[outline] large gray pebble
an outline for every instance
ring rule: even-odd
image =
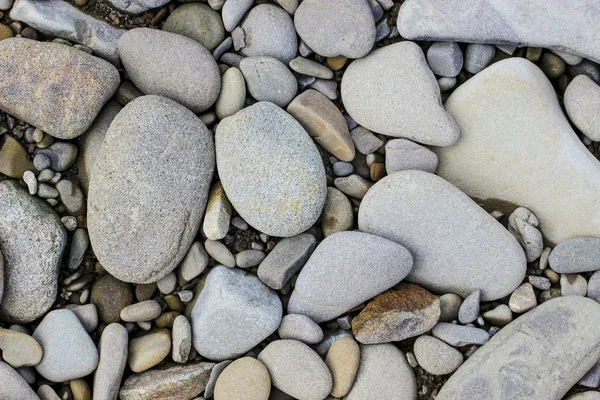
[[[306,230],[316,222],[324,205],[326,194],[325,172],[318,150],[307,133],[293,117],[272,103],[259,102],[222,121],[218,126],[215,138],[216,143],[217,165],[222,184],[228,197],[235,209],[246,222],[260,231],[273,236],[287,237],[296,235]]]
[[[315,250],[299,275],[288,305],[288,313],[304,314],[318,323],[330,320],[397,284],[407,275],[412,266],[412,256],[405,248],[389,240],[366,233],[354,231],[334,233],[323,240]]]
[[[222,6],[222,18],[225,29],[229,32],[233,31],[236,27],[246,12],[253,6],[254,0],[226,0]]]
[[[163,27],[164,31],[175,33],[188,37],[197,41],[209,50],[213,50],[222,42],[225,37],[225,32],[220,14],[205,4],[199,3],[191,3],[178,6],[168,17]]]
[[[43,201],[31,196],[14,181],[7,180],[0,183],[0,244],[0,248],[4,261],[4,280],[7,284],[4,288],[4,293],[0,303],[0,319],[11,322],[26,323],[32,322],[44,314],[53,304],[57,295],[60,264],[67,241],[67,234],[56,213]]]
[[[294,15],[294,24],[299,35],[309,48],[321,56],[330,57],[344,56],[350,58],[361,58],[368,54],[375,42],[376,30],[373,14],[366,0],[304,0],[297,9]]]
[[[197,232],[203,215],[214,168],[214,148],[212,136],[203,123],[190,111],[174,101],[158,96],[142,96],[127,105],[115,118],[106,135],[103,147],[97,157],[96,162],[97,169],[91,180],[88,199],[88,226],[91,244],[97,257],[107,271],[117,278],[128,282],[145,283],[156,282],[171,272],[185,255]]]
[[[261,56],[247,57],[240,62],[239,67],[245,78],[250,95],[255,99],[259,101],[266,101],[271,102],[281,107],[286,107],[295,96],[298,90],[298,83],[295,77],[285,64],[273,57]]]
[[[600,270],[600,238],[588,237],[581,237],[568,240],[560,243],[553,248],[548,258],[549,265],[555,272],[568,274]]]
[[[463,55],[461,50],[457,43],[453,42],[435,42],[427,49],[427,59],[430,69],[437,75],[445,77],[457,77],[463,66]]]
[[[385,165],[387,174],[391,174],[395,172],[406,170],[420,170],[432,173],[435,173],[438,163],[438,156],[432,151],[425,147],[406,139],[392,139],[387,142],[385,146]]]
[[[310,345],[319,343],[323,338],[323,332],[319,325],[306,316],[299,314],[289,314],[284,316],[278,329],[278,333],[281,339],[294,339]]]
[[[98,344],[99,358],[98,366],[94,376],[93,395],[95,400],[115,400],[118,395],[123,373],[127,362],[128,354],[128,333],[125,327],[118,323],[111,323],[103,331]]]
[[[169,2],[169,0],[106,0],[110,5],[118,10],[128,14],[137,15],[142,14],[149,10],[160,7]]]
[[[464,297],[480,288],[484,302],[509,295],[523,281],[527,262],[522,248],[513,236],[499,223],[478,205],[451,184],[435,175],[420,171],[413,170],[394,173],[379,181],[365,196],[359,210],[359,228],[364,231],[379,235],[395,241],[407,247],[415,257],[415,264],[407,279],[435,292],[459,294]]]
[[[569,296],[549,300],[514,321],[493,336],[488,343],[479,349],[453,374],[440,391],[437,400],[465,399],[505,399],[558,400],[590,370],[600,357],[600,305],[589,299],[577,296]]]
[[[457,350],[451,347],[442,341],[430,336],[424,335],[417,338],[414,344],[414,354],[420,366],[432,375],[445,375],[454,372],[463,362],[463,355]]]
[[[51,169],[57,172],[64,172],[74,164],[76,160],[78,151],[77,147],[73,143],[65,142],[56,142],[47,148],[38,150],[37,154],[44,154],[49,160]]]
[[[214,360],[234,359],[244,354],[270,335],[278,328],[282,317],[282,305],[276,293],[261,282],[256,276],[248,274],[240,269],[217,266],[210,271],[192,311],[191,318],[193,333],[193,344],[198,353],[204,357]]]
[[[564,105],[570,120],[585,135],[590,139],[597,142],[600,141],[600,87],[591,79],[585,75],[577,75],[566,88],[564,95]]]
[[[2,382],[1,394],[3,400],[38,400],[40,399],[18,372],[9,365],[1,361],[0,362],[0,382]]]
[[[219,70],[215,61],[211,54],[204,46],[192,39],[176,34],[148,28],[137,28],[129,31],[121,37],[118,43],[119,56],[129,77],[136,86],[144,93],[158,95],[170,98],[180,103],[196,113],[206,110],[217,100],[221,85],[221,80]]]

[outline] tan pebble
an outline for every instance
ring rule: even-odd
[[[376,182],[386,176],[386,172],[384,163],[378,163],[376,162],[370,165],[370,177],[372,181]]]
[[[331,396],[336,397],[343,397],[349,392],[353,384],[358,370],[360,358],[360,349],[358,343],[351,337],[342,337],[334,342],[328,352],[326,358],[326,364],[331,372],[333,379],[333,387],[331,392]]]
[[[34,169],[33,164],[29,159],[26,151],[19,143],[19,142],[7,134],[0,135],[0,173],[19,180],[23,175],[25,171]],[[1,37],[1,31],[0,33],[0,39]]]
[[[3,24],[0,24],[0,40],[3,40],[8,38],[12,38],[14,35],[12,30],[7,26]]]
[[[167,329],[161,329],[138,338],[132,339],[129,344],[129,355],[128,362],[130,369],[134,372],[141,372],[151,368],[159,363],[169,354],[171,347],[171,332]]]
[[[326,63],[327,67],[334,71],[338,71],[344,67],[348,59],[346,57],[342,56],[337,56],[339,57],[331,57],[327,58]]]
[[[38,342],[32,337],[30,335],[12,330],[0,328],[0,348],[2,351],[2,356],[3,360],[14,368],[29,366],[35,366],[41,362],[43,354],[42,348]]]
[[[73,395],[74,400],[92,400],[92,393],[90,388],[87,382],[83,379],[78,379],[70,381],[70,385],[71,391]]]
[[[268,400],[270,395],[271,383],[269,372],[263,363],[251,357],[245,357],[237,360],[227,366],[219,376],[215,385],[214,396],[215,400]]]

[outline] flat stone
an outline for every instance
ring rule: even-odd
[[[160,7],[168,3],[168,0],[107,0],[108,4],[122,12],[133,15],[139,15],[144,13],[152,9]]]
[[[523,313],[528,311],[535,307],[537,304],[536,296],[534,292],[533,287],[530,283],[524,283],[517,288],[511,295],[509,301],[509,306],[512,311],[516,313]]]
[[[227,32],[233,31],[246,13],[254,4],[254,0],[226,0],[222,6],[222,18],[224,26]]]
[[[88,47],[98,56],[107,60],[116,65],[119,61],[119,56],[117,52],[117,41],[127,30],[117,28],[106,22],[95,18],[85,13],[68,3],[61,0],[49,0],[45,1],[29,0],[16,0],[9,14],[12,20],[24,22],[29,26],[47,35],[59,37]],[[30,60],[40,68],[46,69],[48,64],[40,61]],[[55,59],[56,64],[65,68],[68,64]],[[75,96],[78,102],[89,105],[87,101],[81,102],[80,96]],[[65,100],[69,96],[60,96],[61,102]],[[80,53],[84,53],[75,49],[71,50]],[[65,126],[69,126],[68,122],[64,121]],[[37,126],[45,132],[44,128]],[[85,88],[88,93],[89,88]]]
[[[43,357],[40,363],[35,366],[36,371],[45,378],[53,382],[63,382],[87,376],[95,370],[98,364],[98,352],[94,343],[76,316],[72,311],[63,309],[49,312],[44,318],[33,333],[33,337],[41,346],[43,350]]]
[[[245,57],[240,63],[239,67],[244,76],[250,95],[255,99],[259,101],[266,101],[271,102],[281,107],[286,107],[295,96],[298,90],[298,83],[295,77],[284,63],[275,58],[266,56]]]
[[[282,315],[282,306],[277,294],[261,282],[258,278],[239,269],[216,266],[208,274],[192,311],[191,318],[193,333],[193,345],[201,356],[214,360],[224,360],[238,357],[244,354],[270,335],[276,330],[280,323]]]
[[[377,345],[360,345],[360,364],[357,376],[351,390],[344,400],[360,400],[364,399],[383,400],[415,400],[417,395],[417,385],[414,373],[405,356],[398,348],[391,344],[381,344]]]
[[[192,331],[190,322],[185,316],[179,315],[175,320],[173,324],[172,335],[172,355],[173,361],[180,363],[187,363],[192,345]]]
[[[171,100],[157,96],[143,96],[128,104],[116,117],[106,135],[103,147],[95,161],[104,167],[97,170],[91,181],[88,197],[88,227],[90,239],[94,252],[106,270],[121,280],[138,283],[156,282],[171,272],[184,257],[198,230],[202,218],[214,167],[214,147],[211,133],[206,127],[191,111]],[[138,154],[135,164],[130,164],[131,153]],[[182,174],[187,174],[185,180],[181,179]]]
[[[432,329],[438,321],[440,316],[440,304],[438,298],[417,285],[400,283],[396,287],[373,298],[352,321],[352,330],[357,340],[363,344],[376,344],[402,340],[420,335]]]
[[[222,84],[220,93],[216,101],[215,107],[217,118],[221,119],[233,115],[239,111],[244,107],[246,99],[246,84],[242,73],[237,67],[232,67],[227,69],[222,77]]]
[[[349,199],[339,190],[333,187],[328,187],[326,200],[321,217],[321,228],[325,237],[329,236],[337,232],[353,230],[354,224],[354,212]]]
[[[240,252],[236,254],[235,259],[236,265],[240,268],[249,268],[254,267],[260,265],[263,260],[264,260],[265,256],[264,252],[254,249],[245,250]]]
[[[474,322],[479,316],[481,290],[477,290],[467,296],[461,305],[458,316],[459,322],[462,324],[468,324]]]
[[[482,316],[484,320],[495,326],[502,327],[509,323],[513,320],[513,316],[510,307],[505,304],[502,304],[491,310],[484,312]]]
[[[0,381],[2,381],[2,396],[7,400],[39,400],[39,398],[26,381],[21,376],[21,375],[10,366],[0,360]]]
[[[343,337],[334,341],[327,353],[325,361],[332,375],[333,381],[333,386],[331,392],[332,396],[340,398],[344,397],[351,389],[358,371],[360,359],[360,348],[357,342],[351,337]]]
[[[561,399],[596,362],[600,356],[600,333],[597,328],[600,323],[600,305],[589,299],[574,296],[551,299],[512,322],[493,336],[489,342],[475,352],[450,378],[438,393],[437,400],[445,400],[461,398],[506,398]]]
[[[302,57],[296,57],[288,63],[289,67],[294,71],[298,73],[309,77],[313,77],[323,79],[332,79],[334,74],[331,70],[322,64],[312,60]]]
[[[27,334],[7,329],[0,328],[0,348],[2,351],[2,357],[4,362],[8,363],[11,367],[16,368],[27,366],[35,366],[41,361],[43,354],[41,346],[37,341]]]
[[[549,265],[555,272],[562,273],[577,273],[600,270],[600,238],[590,237],[581,237],[564,241],[560,243],[552,249],[548,258]]]
[[[361,58],[367,55],[374,46],[376,33],[375,22],[370,7],[366,1],[333,0],[306,0],[299,5],[294,15],[294,22],[296,30],[303,41],[314,51],[321,56],[330,57],[344,56],[350,58]],[[330,17],[336,15],[335,19]]]
[[[120,315],[122,320],[126,322],[131,322],[150,321],[157,318],[162,312],[162,308],[158,302],[154,300],[146,300],[141,302],[129,305],[120,311]]]
[[[203,391],[205,387],[214,364],[205,362],[195,362],[184,365],[168,365],[149,370],[144,372],[130,375],[125,381],[119,392],[119,398],[122,400],[159,400],[167,398],[171,400],[186,400],[196,397]]]
[[[560,287],[561,295],[564,296],[576,295],[577,296],[586,296],[587,292],[587,282],[584,277],[578,274],[561,274],[560,281]]]
[[[92,285],[90,293],[90,302],[96,305],[99,316],[102,321],[107,324],[113,323],[121,321],[120,314],[122,310],[133,302],[133,291],[130,284],[119,280],[109,274],[105,274],[98,278]]]
[[[487,342],[489,338],[488,333],[482,329],[443,322],[439,322],[432,330],[432,335],[454,347],[460,347],[473,344],[481,345]]]
[[[294,339],[310,345],[319,343],[323,338],[323,332],[319,325],[306,316],[299,314],[289,314],[284,316],[277,331],[281,339]]]
[[[295,398],[304,399],[324,399],[332,390],[332,376],[324,361],[309,347],[304,343],[294,340],[277,340],[268,344],[258,355],[258,360],[264,364],[270,373],[272,385]]]
[[[439,321],[444,322],[450,322],[458,319],[458,314],[460,310],[460,307],[463,301],[461,297],[457,295],[452,293],[448,293],[443,295],[439,297],[440,305],[440,316]]]
[[[433,0],[410,0],[402,4],[398,17],[397,24],[400,35],[404,38],[412,40],[434,40],[483,43],[488,44],[511,44],[522,46],[551,48],[586,57],[596,62],[600,61],[600,52],[594,37],[595,30],[590,26],[589,21],[600,18],[600,10],[588,11],[596,3],[592,0],[577,0],[567,9],[562,8],[559,0],[514,1],[501,7],[492,0],[483,0],[470,8],[468,13],[464,13],[464,3],[459,0],[448,1],[441,4]]]
[[[526,263],[525,256],[519,244],[509,232],[483,209],[454,186],[438,176],[421,171],[414,170],[397,172],[382,179],[367,193],[360,206],[358,219],[359,229],[402,243],[415,257],[415,264],[407,279],[435,292],[453,293],[466,297],[477,289],[481,290],[483,302],[498,299],[510,294],[522,281],[525,275]]]
[[[357,151],[362,154],[367,155],[373,153],[381,147],[385,143],[371,132],[363,127],[358,126],[351,131],[350,130],[350,135],[355,146]]]
[[[167,357],[171,349],[171,332],[167,329],[161,329],[139,337],[130,340],[128,350],[128,364],[131,370],[135,373],[143,372],[155,366]]]
[[[438,165],[438,156],[432,151],[425,147],[406,139],[392,139],[387,142],[385,146],[385,165],[387,173],[391,174],[395,172],[406,170],[421,170],[426,172],[435,173]]]
[[[426,61],[421,48],[413,42],[405,41],[375,50],[365,57],[351,63],[344,73],[341,85],[341,94],[346,111],[358,124],[374,132],[395,137],[404,137],[425,144],[437,146],[450,146],[456,142],[460,134],[458,126],[442,105],[438,84]]]
[[[57,138],[70,139],[79,136],[90,126],[102,107],[117,90],[120,80],[118,72],[114,66],[103,60],[73,48],[55,43],[39,42],[22,38],[13,38],[0,41],[0,58],[1,62],[0,75],[5,78],[0,81],[0,108],[13,116],[30,124]],[[13,74],[15,68],[26,73]]]
[[[192,280],[203,272],[209,264],[209,257],[201,242],[194,242],[190,247],[186,255],[180,265],[178,271],[182,279],[188,282]]]
[[[118,395],[123,373],[127,362],[128,354],[128,333],[126,329],[123,325],[116,323],[111,323],[103,331],[98,344],[99,358],[99,362],[94,377],[93,393],[94,399],[101,400],[112,400],[116,399]]]
[[[214,241],[223,239],[228,233],[231,217],[233,212],[233,208],[226,195],[221,183],[217,182],[210,189],[209,195],[203,222],[203,231],[207,238]]]
[[[428,65],[434,74],[445,77],[456,77],[462,69],[463,65],[463,55],[461,50],[457,43],[449,41],[444,42],[435,42],[427,49],[427,57]]]
[[[222,242],[218,241],[214,241],[207,239],[204,244],[206,252],[214,259],[219,263],[225,266],[232,268],[236,266],[236,262],[235,257],[231,252]]]
[[[219,376],[215,386],[214,396],[215,400],[227,400],[231,399],[246,400],[268,400],[271,389],[271,380],[267,368],[259,361],[251,357],[243,357],[228,365]]]
[[[600,236],[600,211],[593,200],[600,191],[600,163],[585,147],[571,128],[560,107],[553,86],[536,66],[525,59],[511,58],[493,64],[454,91],[446,103],[446,108],[455,118],[461,129],[461,139],[449,149],[435,149],[440,159],[438,174],[452,183],[472,198],[501,206],[507,215],[518,205],[530,209],[541,222],[539,227],[547,242],[556,243],[575,237]],[[576,203],[579,211],[573,214],[567,211]]]
[[[373,185],[374,184],[370,181],[357,174],[353,174],[346,177],[342,177],[334,179],[334,184],[336,188],[340,190],[344,194],[359,200],[363,199],[366,194]]]
[[[0,173],[16,179],[24,178],[24,173],[29,170],[33,170],[34,166],[27,152],[17,140],[7,134],[2,134],[0,137]]]
[[[221,87],[221,80],[219,70],[215,61],[211,54],[204,46],[192,39],[181,35],[149,28],[137,28],[128,31],[119,39],[118,47],[121,60],[130,79],[145,94],[159,95],[175,100],[195,113],[204,111],[211,107],[217,98]]]
[[[457,350],[451,347],[442,341],[430,336],[424,335],[417,338],[414,344],[414,354],[420,366],[427,372],[433,375],[446,375],[455,371],[463,362],[463,355]]]
[[[325,201],[326,193],[326,184],[324,167],[317,149],[308,134],[294,118],[274,104],[266,102],[259,102],[222,121],[218,126],[215,137],[219,177],[227,195],[235,209],[246,222],[258,230],[271,236],[288,237],[296,235],[306,230],[317,221]]]
[[[296,282],[295,287],[288,304],[288,313],[303,314],[318,323],[331,320],[367,300],[397,284],[408,274],[412,265],[412,256],[405,248],[389,240],[362,232],[354,231],[336,233],[325,238],[319,245],[301,271]]]
[[[32,196],[14,181],[7,180],[0,182],[0,216],[0,250],[4,263],[4,280],[6,284],[0,304],[0,319],[7,322],[28,323],[38,319],[48,311],[56,299],[61,258],[67,242],[66,232],[58,217],[48,204]]]
[[[569,118],[578,129],[591,140],[596,141],[600,141],[600,119],[597,117],[600,112],[600,87],[591,79],[585,75],[577,75],[566,88],[564,95],[564,104]]]

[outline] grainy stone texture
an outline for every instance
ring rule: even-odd
[[[559,273],[576,273],[600,270],[600,238],[590,237],[583,237],[567,240],[560,243],[552,249],[548,258],[550,268]]]
[[[218,170],[225,191],[234,208],[247,223],[262,232],[273,236],[286,237],[297,235],[312,226],[319,216],[325,201],[326,193],[325,171],[318,151],[307,133],[295,119],[274,104],[266,102],[259,102],[222,121],[218,126],[215,138]]]
[[[57,294],[60,263],[67,240],[67,234],[57,215],[45,202],[29,195],[26,189],[21,188],[15,181],[8,180],[0,182],[0,224],[0,250],[4,263],[4,280],[6,284],[0,304],[0,319],[10,322],[29,323],[41,317],[53,305]]]
[[[146,94],[158,95],[170,98],[185,106],[195,113],[204,111],[211,107],[217,98],[221,87],[221,79],[218,67],[210,52],[202,45],[194,40],[177,34],[148,28],[137,28],[127,32],[118,42],[119,55],[129,77],[135,85]]]
[[[90,184],[88,199],[88,226],[91,244],[98,259],[107,271],[119,279],[130,282],[145,283],[156,282],[171,272],[184,257],[198,230],[203,213],[214,168],[214,148],[212,136],[203,123],[190,111],[173,101],[159,96],[143,96],[128,104],[118,115],[107,132],[103,146],[96,160],[98,168]],[[132,153],[135,157],[132,163]]]
[[[432,330],[432,335],[454,347],[460,347],[472,344],[483,344],[487,342],[489,338],[488,334],[485,330],[473,327],[443,322],[439,322]]]
[[[597,361],[600,356],[600,332],[597,328],[600,323],[600,305],[586,298],[575,296],[570,296],[550,300],[512,322],[492,337],[488,343],[478,350],[454,373],[441,390],[436,399],[443,400],[462,398],[495,398],[560,399]]]
[[[251,8],[254,3],[254,0],[225,0],[222,6],[222,17],[225,29],[229,32],[233,31],[236,27],[246,12]]]
[[[321,242],[300,272],[288,305],[288,313],[305,314],[318,323],[333,319],[363,302],[388,289],[402,280],[410,271],[412,264],[412,256],[405,248],[389,240],[362,232],[354,231],[352,232],[340,232],[327,237]]]
[[[321,217],[321,228],[325,237],[333,234],[337,232],[353,230],[354,225],[354,214],[352,205],[346,196],[339,190],[333,187],[328,187],[326,200]]]
[[[143,14],[145,12],[152,9],[160,7],[167,3],[170,0],[107,0],[107,2],[113,7],[125,13],[135,15]]]
[[[434,152],[425,147],[406,139],[392,139],[387,142],[385,146],[385,166],[387,174],[405,170],[421,170],[426,172],[435,173],[438,163],[438,157]]]
[[[22,378],[20,374],[7,364],[1,361],[0,362],[0,380],[2,383],[2,395],[4,400],[39,400],[39,398],[24,379]]]
[[[233,115],[244,108],[246,97],[246,86],[242,72],[238,68],[230,67],[225,72],[222,77],[222,88],[216,101],[215,108],[217,118],[221,119]]]
[[[564,95],[564,104],[569,118],[580,131],[590,139],[594,141],[600,141],[600,87],[592,79],[585,75],[577,75],[566,88]]]
[[[209,50],[213,50],[222,42],[225,37],[225,32],[222,20],[220,14],[205,4],[199,3],[192,3],[179,6],[171,13],[165,22],[163,30],[183,35],[195,40],[204,46]]]
[[[266,56],[245,57],[240,63],[239,68],[244,76],[250,95],[255,99],[259,101],[266,101],[271,102],[281,107],[286,107],[295,96],[298,90],[298,83],[295,77],[285,64],[275,58]]]
[[[27,334],[9,329],[4,329],[0,328],[0,348],[2,351],[2,359],[14,368],[17,368],[36,365],[41,361],[43,353],[41,347],[37,341]]]
[[[469,196],[502,207],[507,215],[518,205],[525,207],[533,212],[540,221],[539,228],[547,241],[555,244],[570,238],[586,236],[600,236],[600,211],[594,199],[600,196],[600,163],[585,147],[571,128],[562,111],[552,85],[538,67],[523,58],[511,58],[494,64],[470,79],[453,93],[445,104],[461,128],[461,138],[452,148],[436,149],[439,159],[438,174],[455,185]],[[577,213],[569,212],[573,204],[577,204]]]
[[[524,252],[513,236],[498,222],[462,192],[440,177],[421,171],[400,171],[379,181],[365,196],[359,210],[359,229],[402,243],[415,256],[415,264],[407,279],[435,292],[458,294],[465,297],[477,289],[482,290],[482,300],[487,301],[504,297],[513,291],[522,281],[525,275],[526,263]]]
[[[449,294],[444,294],[439,297],[440,305],[440,322],[450,322],[458,319],[458,314],[460,310],[460,307],[463,301],[461,297],[457,295],[452,293],[447,293]]]
[[[299,314],[289,314],[284,316],[278,329],[278,334],[281,339],[294,339],[310,345],[319,343],[323,338],[323,332],[320,326],[306,316]]]
[[[216,182],[211,188],[209,193],[205,216],[203,222],[203,231],[207,238],[214,241],[222,239],[227,235],[229,228],[233,208],[226,195],[220,182]]]
[[[360,360],[360,348],[357,342],[351,337],[341,337],[333,342],[327,354],[325,361],[332,375],[333,381],[333,386],[331,392],[332,396],[340,398],[346,395],[351,389],[358,371]]]
[[[133,291],[130,284],[119,280],[109,274],[101,275],[92,285],[90,293],[90,302],[96,305],[99,316],[102,321],[107,324],[121,322],[120,314],[123,309],[131,304],[134,300]]]
[[[108,325],[103,331],[98,344],[99,360],[98,366],[95,372],[94,378],[93,395],[95,400],[115,400],[118,395],[123,373],[127,362],[128,354],[128,333],[123,325],[116,323]]]
[[[243,357],[228,365],[219,376],[215,386],[214,395],[215,400],[228,400],[232,399],[241,400],[268,400],[271,389],[271,380],[267,368],[259,361],[251,357]]]
[[[425,144],[440,146],[449,146],[456,142],[460,133],[457,124],[443,108],[438,84],[426,61],[421,48],[413,42],[406,41],[397,43],[375,50],[365,57],[351,63],[344,73],[341,85],[341,96],[347,112],[358,124],[372,131],[394,137],[402,137]]]
[[[463,362],[463,355],[457,350],[451,347],[442,341],[430,336],[424,335],[417,338],[414,344],[414,354],[420,366],[432,375],[445,375],[454,372]]]
[[[102,107],[117,90],[120,79],[117,69],[109,63],[84,52],[61,44],[42,42],[21,38],[12,38],[0,42],[0,108],[14,116],[25,121],[51,135],[63,139],[70,139],[81,135],[91,124]]]
[[[160,329],[138,337],[134,338],[129,341],[128,352],[128,367],[135,373],[143,372],[157,365],[167,357],[171,349],[171,331],[167,329]]]
[[[408,0],[401,7],[397,23],[399,32],[403,38],[415,40],[436,40],[498,44],[512,44],[522,46],[551,48],[586,57],[597,62],[600,61],[600,54],[595,35],[594,22],[600,18],[600,12],[594,0],[579,0],[571,2],[567,8],[560,0],[544,0],[503,2],[501,6],[495,0],[484,0],[466,6],[462,0],[452,0],[441,3],[434,0]]]
[[[463,66],[463,56],[460,48],[456,42],[435,42],[427,49],[427,60],[430,68],[434,74],[445,77],[456,77],[460,72]]]

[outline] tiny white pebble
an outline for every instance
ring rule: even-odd
[[[77,227],[77,220],[75,217],[71,216],[65,216],[61,218],[62,225],[63,224],[64,225],[66,229],[70,231],[74,231]]]
[[[35,195],[37,191],[38,185],[37,180],[34,173],[29,170],[24,172],[23,177],[23,181],[27,184],[30,195]]]
[[[178,294],[182,302],[186,303],[192,300],[193,296],[193,292],[189,290],[183,290],[185,291],[180,291]]]

